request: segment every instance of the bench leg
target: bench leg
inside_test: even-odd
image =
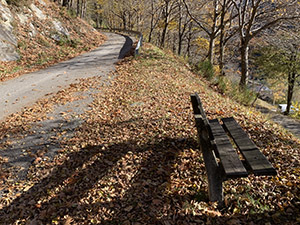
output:
[[[218,202],[218,207],[223,207],[224,205],[223,185],[223,179],[220,175],[218,168],[216,171],[210,171],[213,173],[208,173],[208,189],[209,197],[210,201],[214,202]]]
[[[222,206],[224,201],[222,184],[223,180],[223,177],[214,153],[212,150],[211,144],[209,140],[209,136],[206,129],[205,128],[204,122],[201,116],[199,115],[195,115],[195,119],[198,136],[199,144],[200,144],[200,148],[202,152],[205,165],[206,171],[208,178],[208,184],[209,200],[213,202],[217,201],[219,206],[221,207]]]
[[[206,150],[202,149],[205,165],[208,178],[208,188],[209,200],[213,202],[218,202],[218,207],[223,207],[224,203],[223,188],[223,177],[220,171],[221,171],[217,162],[214,154],[211,150],[207,149]]]

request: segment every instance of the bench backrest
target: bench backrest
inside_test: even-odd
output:
[[[213,139],[213,135],[211,129],[209,121],[206,116],[206,114],[203,108],[202,103],[198,94],[199,93],[194,93],[196,94],[191,94],[191,100],[194,113],[196,119],[197,117],[201,119],[203,124],[202,125],[201,129],[206,129],[210,138]]]
[[[259,150],[254,143],[250,140],[248,136],[232,117],[222,119],[223,125],[221,125],[217,119],[212,120],[208,120],[202,105],[199,95],[196,93],[191,95],[191,100],[195,117],[196,125],[202,151],[205,149],[210,149],[219,158],[225,174],[225,178],[235,178],[248,176],[247,170],[257,175],[276,175],[276,171],[263,154]],[[228,135],[232,138],[245,160],[246,169],[236,150],[233,147],[229,138]]]

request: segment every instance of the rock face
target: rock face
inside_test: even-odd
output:
[[[32,4],[22,7],[15,11],[14,8],[11,11],[10,7],[5,0],[0,0],[0,61],[14,61],[19,59],[20,57],[17,50],[18,44],[18,39],[14,33],[18,33],[15,28],[17,24],[26,28],[28,33],[27,33],[29,38],[34,37],[37,35],[46,35],[52,39],[52,40],[59,41],[63,38],[69,38],[70,34],[69,30],[65,27],[64,27],[63,23],[56,18],[52,18],[45,10],[47,7],[47,3],[45,1],[41,0],[32,1]],[[41,24],[47,24],[47,28],[41,31]]]
[[[38,7],[33,4],[32,3],[29,7],[34,13],[36,17],[37,15],[38,19],[43,20],[45,20],[47,18],[44,14]]]
[[[4,27],[0,25],[0,61],[11,61],[18,60],[20,57],[16,50],[16,45],[10,42],[5,41],[13,38],[12,34],[8,31],[3,28]]]
[[[13,33],[13,28],[12,24],[14,20],[14,19],[10,10],[7,6],[6,2],[3,0],[0,3],[0,15],[1,13],[0,22],[0,61],[11,61],[18,60],[20,56],[18,54],[16,50],[17,43],[17,39]]]

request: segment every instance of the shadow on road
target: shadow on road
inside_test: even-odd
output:
[[[118,59],[122,59],[130,52],[132,48],[133,42],[131,38],[125,35],[122,35],[126,40],[121,50],[120,51]]]

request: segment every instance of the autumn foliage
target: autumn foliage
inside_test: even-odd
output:
[[[79,117],[83,122],[69,135],[65,136],[61,130],[55,137],[59,140],[61,151],[53,158],[43,158],[43,154],[33,156],[34,162],[30,169],[26,180],[16,182],[13,178],[13,173],[6,171],[6,176],[0,187],[2,194],[0,220],[1,224],[25,224],[29,223],[44,224],[230,224],[273,224],[284,223],[295,224],[300,222],[299,213],[299,140],[252,109],[247,108],[211,90],[204,80],[190,72],[188,64],[169,53],[164,51],[147,44],[139,57],[124,59],[117,67],[117,71],[108,78],[109,82],[103,83],[98,77],[86,79],[66,89],[49,99],[42,100],[34,106],[10,117],[1,124],[0,136],[7,139],[0,148],[9,148],[10,135],[22,137],[40,120],[51,119],[46,115],[53,110],[53,104],[63,104],[78,100],[78,95],[93,89],[93,101],[82,115],[64,111],[64,118],[69,124]],[[275,177],[250,177],[224,182],[226,208],[220,211],[215,204],[209,202],[207,195],[207,182],[203,159],[197,144],[196,132],[189,95],[195,92],[199,93],[209,118],[233,116],[247,132],[277,170],[279,175]]]

